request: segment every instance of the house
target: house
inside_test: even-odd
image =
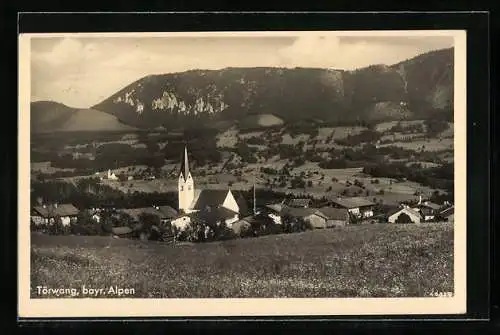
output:
[[[371,201],[367,199],[360,197],[353,197],[343,198],[339,197],[331,201],[333,207],[346,209],[354,216],[360,218],[368,218],[374,215],[373,211],[375,204]]]
[[[31,214],[31,218],[32,222],[36,225],[50,225],[55,223],[58,218],[61,220],[62,225],[67,226],[77,221],[77,218],[79,214],[79,210],[71,204],[56,204],[50,205],[46,205],[36,206],[32,208]]]
[[[290,199],[287,205],[290,207],[294,207],[309,208],[311,204],[312,200],[310,199]]]
[[[163,216],[162,218],[167,220],[171,220],[178,216],[178,211],[173,208],[174,207],[168,206],[156,206],[157,207],[155,208],[161,212]]]
[[[344,208],[323,207],[318,210],[323,216],[326,220],[326,227],[344,226],[350,223],[350,215],[348,210]]]
[[[191,221],[196,220],[199,222],[209,225],[223,223],[229,228],[231,228],[233,223],[239,220],[239,214],[236,212],[224,207],[220,207],[214,208],[210,207],[204,210],[190,213]]]
[[[103,209],[98,208],[90,208],[92,209],[88,209],[87,211],[92,220],[93,220],[97,223],[100,223],[101,218]]]
[[[281,218],[281,214],[282,210],[285,207],[281,204],[268,204],[270,205],[265,205],[265,211],[270,219],[272,219],[275,224],[282,224]]]
[[[309,224],[314,228],[325,228],[327,219],[321,212],[314,208],[305,208],[285,207],[282,211],[282,216],[290,218],[292,222],[298,220],[296,219],[301,219],[305,222]]]
[[[118,180],[118,177],[114,174],[116,173],[112,173],[111,170],[108,170],[107,175],[107,179],[110,180]]]
[[[421,213],[405,205],[405,206],[402,207],[390,213],[389,212],[388,221],[390,223],[419,223],[423,221],[424,221],[424,217],[421,214]]]
[[[174,227],[178,229],[183,230],[189,225],[191,224],[191,217],[189,214],[181,213],[176,217],[171,220],[171,224],[173,228]]]
[[[437,214],[439,214],[439,210],[441,209],[441,206],[437,204],[427,201],[422,202],[422,199],[420,198],[419,202],[413,209],[420,212],[422,215],[425,221],[429,221],[434,219]]]
[[[216,208],[223,207],[244,216],[248,211],[248,207],[244,198],[240,192],[234,192],[229,189],[225,190],[206,189],[202,190],[196,190],[195,188],[194,179],[190,171],[189,166],[188,153],[186,146],[183,155],[178,181],[178,201],[179,211],[187,214],[194,212],[206,210],[208,208]]]
[[[223,223],[229,228],[231,228],[233,223],[237,222],[239,219],[239,214],[227,208],[223,207],[207,207],[206,209],[198,211],[187,213],[181,213],[176,217],[171,220],[171,225],[178,229],[183,230],[189,225],[196,222],[209,226],[213,224],[217,224]]]
[[[454,206],[451,206],[443,210],[439,213],[439,216],[443,218],[445,221],[449,222],[453,222],[454,220]]]

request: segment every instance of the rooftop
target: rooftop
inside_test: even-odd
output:
[[[49,218],[59,216],[63,217],[64,216],[75,216],[79,214],[79,210],[75,206],[71,204],[59,204],[57,205],[40,206],[36,206],[32,209],[40,215],[45,218]]]
[[[324,215],[326,219],[335,220],[343,220],[347,219],[348,215],[349,215],[347,210],[343,208],[323,207],[318,210],[318,212]]]
[[[373,202],[367,199],[359,197],[350,197],[346,198],[336,198],[332,200],[332,202],[342,207],[350,209],[354,208],[370,206],[375,205]]]

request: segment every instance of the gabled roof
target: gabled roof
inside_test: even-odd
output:
[[[245,214],[248,213],[249,209],[249,207],[245,198],[242,193],[243,192],[237,191],[231,191],[238,205],[240,212],[241,213]]]
[[[350,209],[355,208],[369,206],[375,205],[373,202],[367,199],[359,197],[350,197],[346,198],[336,198],[332,200],[332,202],[342,207]]]
[[[442,207],[440,205],[430,202],[425,202],[418,205],[421,207],[425,207],[429,208],[433,210],[438,210]]]
[[[407,207],[403,207],[388,216],[391,216],[397,213],[401,212],[405,212],[407,214],[422,218],[422,217],[421,213],[418,212],[411,208]]]
[[[189,213],[188,216],[195,220],[197,219],[207,222],[205,221],[211,222],[209,221],[224,220],[234,218],[238,213],[224,207],[220,207],[216,208],[209,208],[209,209],[196,212]]]
[[[206,189],[201,191],[199,195],[194,204],[193,209],[198,210],[203,210],[208,207],[214,207],[221,206],[224,202],[227,196],[228,192],[227,190],[212,190]]]
[[[454,206],[450,206],[452,207],[449,207],[441,211],[440,214],[441,215],[445,217],[450,216],[454,214]]]
[[[284,206],[283,205],[279,203],[280,204],[269,204],[264,206],[269,209],[270,209],[275,212],[280,213],[282,210]]]
[[[186,146],[182,156],[181,159],[180,175],[186,180],[190,172],[189,171],[189,163],[187,150],[187,146]]]
[[[316,213],[317,209],[312,208],[294,207],[284,207],[282,211],[282,215],[288,215],[294,217],[305,217],[316,214],[317,215],[322,216]]]
[[[71,204],[60,204],[56,206],[54,205],[44,206],[36,206],[32,209],[36,212],[41,216],[45,218],[52,218],[58,216],[62,217],[67,216],[75,216],[79,214],[79,210],[75,206]]]
[[[348,219],[349,211],[348,213],[347,209],[341,208],[325,207],[318,209],[318,212],[322,213],[325,217],[326,218],[330,220],[344,220]]]
[[[164,218],[166,218],[170,219],[175,217],[179,214],[178,213],[175,209],[170,206],[159,206],[159,210],[164,216]]]
[[[311,203],[311,199],[291,199],[288,203],[289,206],[294,207],[306,207],[310,205]]]

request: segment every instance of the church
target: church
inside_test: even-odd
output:
[[[178,181],[178,205],[180,216],[171,222],[180,227],[184,226],[189,223],[191,217],[203,215],[209,212],[212,214],[216,213],[221,217],[225,218],[226,224],[229,225],[248,213],[248,207],[244,198],[240,192],[229,190],[201,189],[196,189],[193,176],[190,171],[188,153],[187,147],[185,147],[182,157]]]

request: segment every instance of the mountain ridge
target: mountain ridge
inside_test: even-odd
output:
[[[111,115],[120,123],[138,129],[154,129],[158,127],[169,129],[197,128],[213,124],[237,123],[253,115],[275,115],[286,123],[293,123],[308,118],[321,120],[331,124],[371,123],[412,119],[442,118],[452,122],[453,115],[453,47],[425,53],[393,65],[376,64],[353,70],[345,70],[298,67],[293,68],[273,67],[263,67],[247,68],[229,67],[218,70],[195,69],[182,72],[147,75],[122,88],[90,109]],[[56,126],[46,127],[58,129],[57,125],[69,117],[62,107],[54,108],[52,121]]]
[[[304,114],[330,122],[383,121],[433,117],[438,113],[446,113],[449,118],[453,109],[453,47],[426,53],[393,65],[376,64],[354,70],[339,70],[315,68],[278,68],[270,67],[240,68],[230,67],[218,70],[204,70],[196,69],[183,72],[149,75],[133,82],[93,107],[116,116],[125,123],[141,128],[148,128],[161,125],[167,127],[187,127],[219,121],[236,120],[251,114],[275,114],[289,123],[300,120]]]

